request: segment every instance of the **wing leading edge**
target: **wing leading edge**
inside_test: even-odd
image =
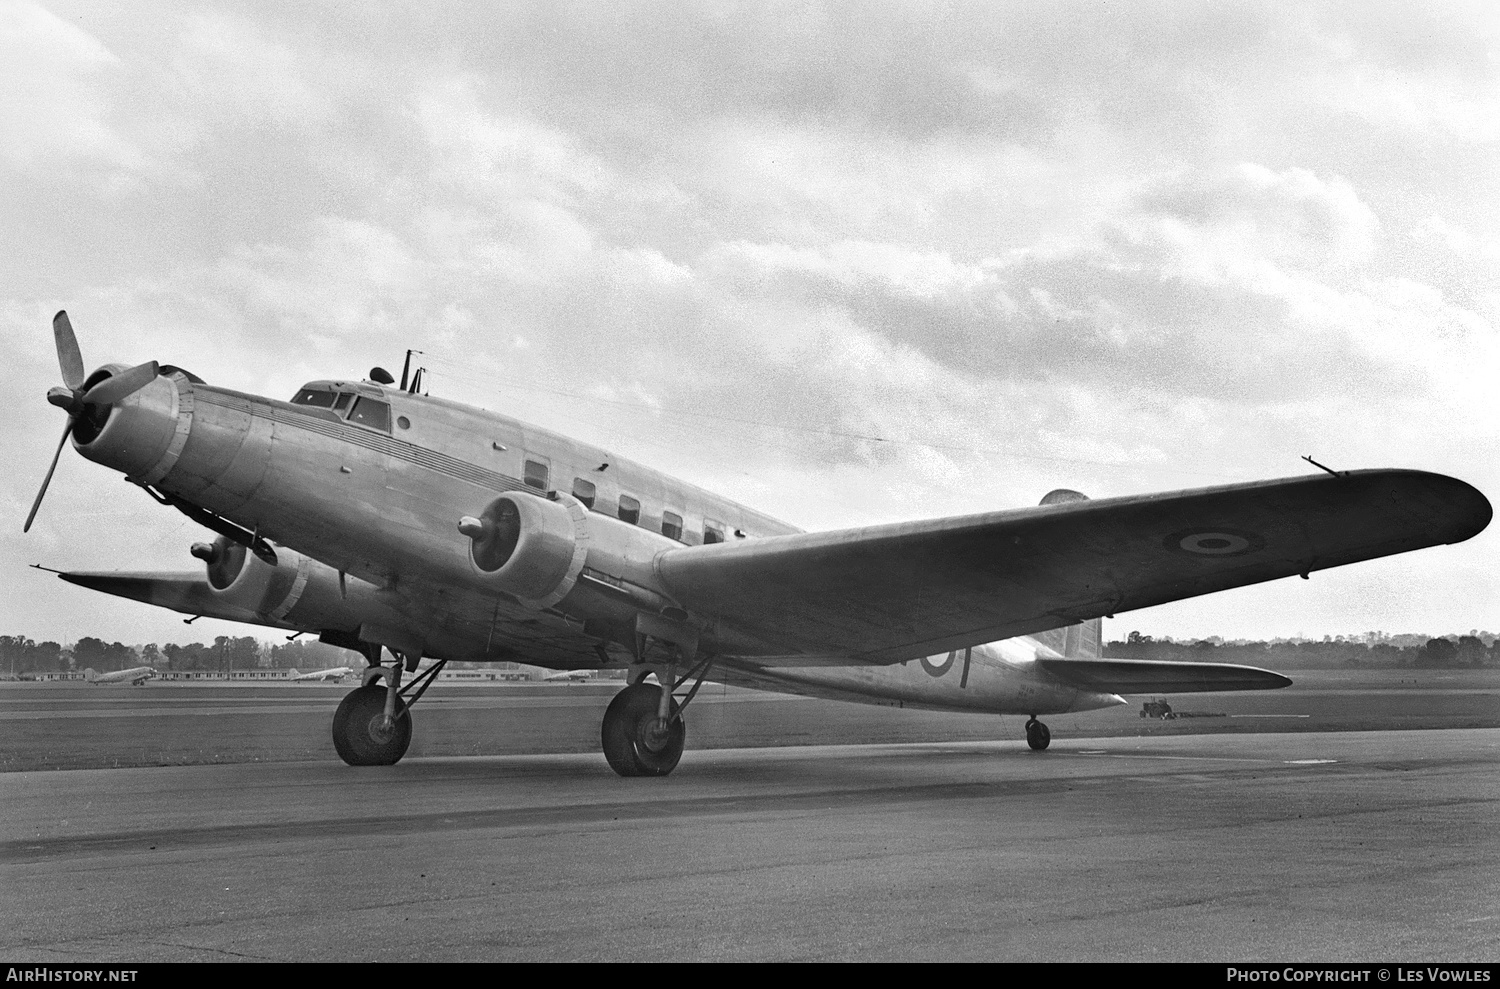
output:
[[[874,663],[891,663],[1073,624],[1101,616],[1470,538],[1485,528],[1493,514],[1489,503],[1477,489],[1452,477],[1407,470],[1368,470],[1037,507],[978,515],[822,533],[798,534],[670,550],[656,558],[657,573],[682,605],[777,653],[843,654]]]

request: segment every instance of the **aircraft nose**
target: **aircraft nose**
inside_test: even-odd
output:
[[[73,431],[73,445],[82,456],[136,479],[149,478],[167,454],[178,432],[179,404],[176,381],[159,376],[110,404],[88,404]],[[121,373],[127,370],[123,365],[108,365],[89,380],[103,380],[107,378],[102,372]]]

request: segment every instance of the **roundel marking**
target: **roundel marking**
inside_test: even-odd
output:
[[[921,657],[920,662],[924,670],[933,677],[941,677],[953,666],[957,653],[956,651],[950,651],[941,663],[932,663],[929,657]]]
[[[1235,556],[1263,549],[1265,544],[1264,539],[1252,532],[1225,528],[1205,528],[1175,532],[1165,538],[1164,547],[1170,550],[1199,556],[1218,557]]]

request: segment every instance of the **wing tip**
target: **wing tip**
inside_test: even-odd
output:
[[[1493,519],[1493,506],[1487,497],[1474,486],[1458,478],[1443,474],[1413,469],[1389,468],[1351,471],[1345,476],[1366,478],[1389,486],[1393,497],[1399,498],[1409,508],[1430,519],[1438,530],[1438,543],[1451,544],[1465,541],[1484,531]]]

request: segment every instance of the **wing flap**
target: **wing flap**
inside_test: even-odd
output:
[[[1115,694],[1179,693],[1276,689],[1291,685],[1291,679],[1275,672],[1253,667],[1231,664],[1101,659],[1097,660],[1060,660],[1042,659],[1037,662],[1049,673],[1081,689]]]
[[[769,654],[849,655],[872,663],[891,663],[1068,625],[1087,619],[1468,538],[1488,525],[1492,509],[1482,494],[1461,480],[1403,469],[1309,476],[1161,494],[1065,503],[981,515],[822,533],[805,533],[670,550],[656,557],[657,574],[682,605]]]

